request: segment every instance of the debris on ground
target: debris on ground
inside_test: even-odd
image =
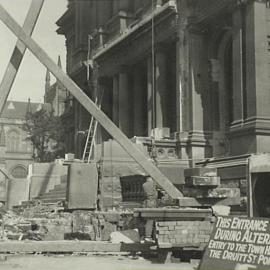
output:
[[[0,239],[6,241],[13,241],[32,240],[37,241],[78,240],[109,241],[112,232],[136,228],[136,224],[133,220],[133,213],[130,211],[124,211],[120,212],[116,211],[104,212],[98,212],[83,210],[79,210],[71,212],[65,212],[61,204],[46,205],[41,202],[36,202],[20,208],[4,212],[0,218],[0,222],[1,226],[0,231]]]

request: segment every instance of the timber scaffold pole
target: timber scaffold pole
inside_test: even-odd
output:
[[[163,175],[160,171],[124,134],[93,102],[54,62],[46,53],[30,36],[26,34],[22,27],[18,24],[0,4],[0,18],[3,22],[25,45],[36,57],[62,84],[81,104],[100,124],[122,147],[141,167],[145,170],[146,174],[150,175],[156,182],[159,185],[174,199],[178,199],[184,196],[171,182],[168,178]]]
[[[2,112],[15,79],[20,65],[26,50],[24,43],[18,40],[12,54],[11,58],[7,67],[0,86],[0,116]],[[44,0],[32,0],[31,5],[28,12],[24,23],[23,28],[26,34],[31,35],[35,27],[37,21],[44,2]]]

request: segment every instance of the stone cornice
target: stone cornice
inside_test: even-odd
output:
[[[170,13],[168,14],[175,13],[176,15],[176,8],[175,3],[173,6],[171,2],[168,2],[168,3],[161,7],[155,10],[154,14],[152,14],[148,16],[130,28],[127,29],[125,33],[124,33],[114,40],[105,45],[104,48],[99,48],[96,52],[93,57],[94,60],[97,60],[102,56],[113,48],[114,48],[118,45],[125,40],[127,40],[130,36],[134,35],[137,31],[141,31],[145,26],[149,24],[150,26],[153,16],[155,17],[153,18],[159,18],[157,17],[162,16],[168,12]]]
[[[254,117],[247,119],[243,122],[239,122],[239,124],[237,125],[231,126],[229,133],[228,132],[229,137],[238,137],[240,136],[253,134],[260,135],[269,135],[270,133],[270,118],[266,117]]]
[[[244,154],[246,155],[233,156],[227,157],[215,158],[205,159],[204,161],[196,163],[196,166],[202,166],[218,168],[232,167],[236,166],[247,165],[247,160],[250,156],[250,154]]]

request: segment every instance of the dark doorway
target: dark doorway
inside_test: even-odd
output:
[[[254,217],[270,217],[270,173],[266,172],[268,173],[262,173],[252,174],[252,181],[253,201],[253,209]]]

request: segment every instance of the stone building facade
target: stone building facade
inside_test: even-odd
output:
[[[241,196],[246,196],[246,160],[249,155],[255,153],[270,152],[270,131],[269,50],[269,22],[270,16],[269,1],[202,0],[127,0],[95,1],[68,0],[68,10],[57,22],[59,34],[65,35],[67,50],[67,72],[71,77],[93,100],[99,91],[104,90],[102,109],[128,137],[145,146],[146,154],[151,152],[154,136],[155,157],[161,170],[172,178],[182,178],[182,168],[205,164],[217,168],[224,187],[238,187],[241,191]],[[74,125],[72,131],[75,139],[70,141],[77,157],[81,157],[85,139],[78,131],[87,129],[91,117],[74,99],[74,111],[69,117]],[[98,88],[93,87],[91,79],[95,73],[92,62],[97,66]],[[107,150],[115,160],[119,150],[110,151],[110,146]],[[100,131],[102,141],[108,139],[108,135]]]
[[[33,111],[41,109],[43,105],[38,103],[23,102],[15,101],[7,101],[0,117],[0,167],[6,171],[13,179],[8,182],[5,182],[5,177],[1,174],[1,178],[4,182],[0,182],[0,190],[4,192],[0,194],[0,200],[7,201],[8,206],[9,205],[19,204],[24,199],[27,192],[26,184],[27,184],[28,167],[33,161],[33,148],[31,142],[26,140],[27,134],[22,128],[25,121],[26,112],[30,110]]]

